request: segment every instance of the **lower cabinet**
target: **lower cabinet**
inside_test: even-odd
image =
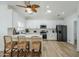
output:
[[[47,36],[47,40],[57,40],[57,38],[56,34],[48,34]]]

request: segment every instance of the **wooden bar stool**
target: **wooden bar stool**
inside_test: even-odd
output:
[[[26,50],[25,54],[26,52],[26,57],[29,57],[30,55],[30,38],[26,37]]]
[[[40,57],[41,55],[41,38],[36,36],[31,38],[32,40],[32,48],[31,49],[33,58],[34,57]]]
[[[18,47],[18,39],[17,37],[15,42],[14,40],[13,40],[12,44],[13,42],[12,49],[12,57],[14,57],[18,56],[18,50],[19,52]]]
[[[25,36],[18,36],[18,51],[19,49],[18,54],[19,57],[26,56],[26,52],[28,51],[26,51],[26,47],[28,44],[26,41],[26,40]],[[27,46],[27,48],[28,48],[28,47]]]
[[[11,57],[12,55],[12,37],[10,36],[4,36],[4,57]]]

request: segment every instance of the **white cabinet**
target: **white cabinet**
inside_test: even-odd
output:
[[[47,40],[57,40],[57,36],[56,33],[48,33],[47,36]]]
[[[47,40],[57,40],[57,33],[55,31],[53,34],[52,29],[49,29],[47,35]]]

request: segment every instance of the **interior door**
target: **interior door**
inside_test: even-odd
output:
[[[77,47],[77,21],[74,21],[74,43],[76,49]]]

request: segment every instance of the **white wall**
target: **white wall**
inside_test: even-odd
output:
[[[13,28],[14,26],[17,30],[20,26],[21,27],[24,29],[26,27],[25,24],[26,22],[25,18],[24,18],[18,13],[14,11],[13,12]]]
[[[35,19],[31,20],[26,20],[26,27],[29,28],[40,28],[40,25],[47,25],[47,28],[55,28],[57,26],[55,25],[63,24],[64,21],[62,20],[52,20],[40,19]]]
[[[68,32],[67,36],[68,35],[67,39],[68,37],[68,42],[72,44],[74,44],[74,21],[77,21],[77,51],[79,51],[79,6],[78,4],[78,8],[76,13],[66,18],[64,22],[66,23],[64,24],[67,24],[68,29],[67,34]],[[69,42],[69,40],[70,40],[70,41]]]
[[[74,14],[64,19],[66,21],[64,21],[67,26],[67,41],[72,44],[74,44],[74,21],[77,21],[78,19],[77,13]]]
[[[79,51],[79,16],[77,22],[78,23],[77,32],[77,51]]]
[[[78,3],[78,8],[77,12],[78,16],[77,23],[78,23],[77,30],[77,51],[79,51],[79,5]]]
[[[8,27],[12,27],[12,18],[11,13],[12,15],[12,10],[8,9],[8,6],[4,4],[0,4],[0,50],[3,50],[4,44],[3,45],[4,41],[2,36],[7,34],[7,29]]]
[[[2,4],[4,5],[0,4],[0,35],[4,35],[5,34],[6,36],[7,32],[7,27],[12,27],[11,23],[12,25],[12,19],[11,12],[12,12],[9,8],[8,10],[8,6],[4,4]]]

